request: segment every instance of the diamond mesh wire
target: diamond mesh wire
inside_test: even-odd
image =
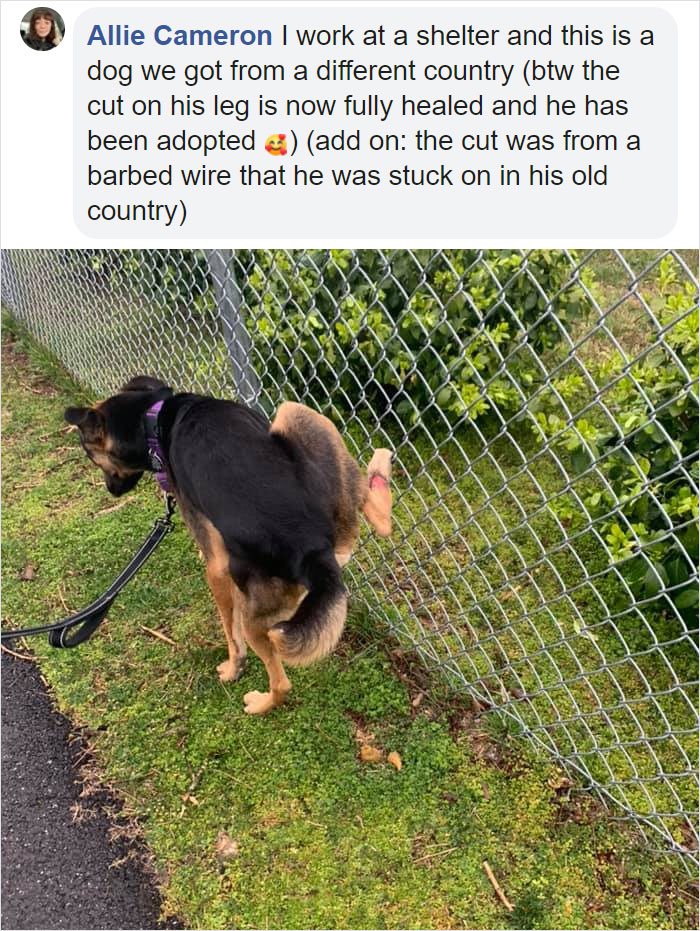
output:
[[[388,542],[365,535],[348,570],[351,588],[358,599],[436,674],[480,704],[509,716],[533,742],[579,776],[579,785],[597,792],[616,816],[635,820],[652,848],[674,851],[691,868],[697,864],[698,532],[698,330],[697,255],[687,252],[396,250],[28,251],[3,252],[2,297],[7,308],[86,385],[103,396],[139,372],[158,376],[180,390],[203,391],[256,404],[270,414],[284,398],[302,401],[334,418],[357,459],[368,461],[373,447],[389,444],[395,451],[395,532]]]

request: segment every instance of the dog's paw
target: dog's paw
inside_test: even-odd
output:
[[[245,712],[249,714],[263,714],[269,711],[277,705],[271,692],[262,693],[258,690],[249,692],[244,695]]]
[[[217,667],[217,671],[221,682],[236,682],[242,675],[246,665],[246,656],[241,659],[236,661],[231,660],[227,660],[221,663]]]

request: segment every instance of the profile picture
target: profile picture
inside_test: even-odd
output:
[[[20,34],[24,42],[29,48],[39,51],[45,51],[53,49],[61,43],[65,33],[65,25],[61,16],[53,9],[46,7],[37,7],[29,10],[24,16],[20,24]]]

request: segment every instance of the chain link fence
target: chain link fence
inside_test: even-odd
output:
[[[33,251],[4,252],[2,286],[4,305],[96,395],[107,395],[137,372],[159,376],[177,389],[207,392],[255,404],[270,414],[283,399],[300,400],[334,418],[356,458],[366,463],[374,446],[389,445],[395,450],[395,531],[387,542],[365,535],[347,572],[354,595],[433,671],[482,709],[496,708],[607,803],[613,815],[637,821],[652,848],[672,850],[692,869],[698,860],[698,324],[697,253],[685,252],[397,250]]]

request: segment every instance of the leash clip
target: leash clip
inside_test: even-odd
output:
[[[173,495],[163,490],[163,498],[166,510],[165,515],[155,520],[154,525],[157,527],[164,529],[165,532],[169,532],[175,527],[172,519],[176,506],[176,501]]]

